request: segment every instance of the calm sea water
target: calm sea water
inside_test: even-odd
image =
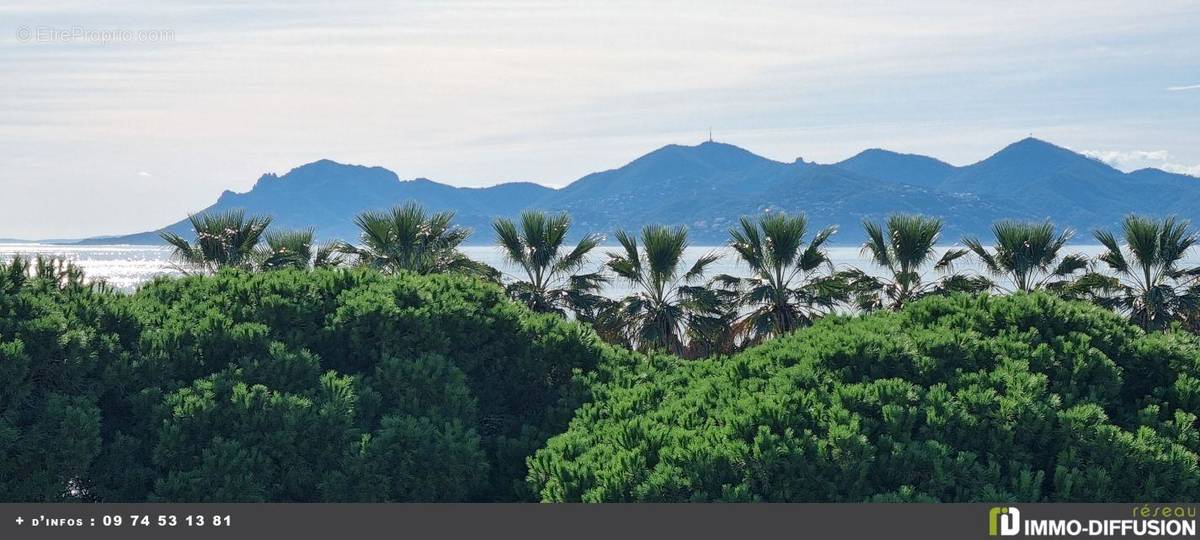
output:
[[[9,261],[15,254],[31,257],[38,255],[59,258],[71,261],[83,269],[88,279],[102,279],[122,290],[133,290],[139,285],[161,275],[179,274],[172,268],[170,259],[171,253],[170,248],[133,245],[110,245],[78,246],[35,244],[8,244],[0,243],[0,260]]]
[[[34,244],[0,244],[0,260],[7,260],[18,254],[56,257],[72,261],[83,269],[89,278],[105,280],[119,289],[129,291],[157,276],[180,274],[172,265],[170,249],[165,247],[121,245],[77,246]],[[723,257],[710,266],[706,275],[727,274],[743,277],[747,272],[745,265],[740,263],[728,247],[689,247],[685,254],[689,265],[699,257],[715,251]],[[521,276],[520,270],[507,262],[498,248],[487,246],[467,246],[461,250],[471,258],[488,264],[501,270],[509,280]],[[863,256],[858,247],[833,247],[828,250],[836,268],[858,267],[869,273],[878,273],[879,269]],[[982,271],[977,262],[968,255],[955,267],[958,272],[978,273]],[[606,258],[603,253],[616,249],[611,247],[600,247],[589,260],[588,271],[598,269]],[[1067,252],[1082,253],[1094,257],[1104,250],[1099,246],[1069,246]],[[612,296],[621,296],[630,290],[626,284],[614,282],[605,293]],[[1194,250],[1189,257],[1191,264],[1200,264],[1200,254]],[[945,251],[948,247],[939,248],[939,254]]]

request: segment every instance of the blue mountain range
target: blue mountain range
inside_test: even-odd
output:
[[[635,229],[649,223],[689,226],[694,243],[722,243],[739,217],[767,212],[806,213],[814,226],[837,225],[836,244],[856,244],[863,240],[860,222],[898,212],[938,215],[946,221],[945,241],[955,241],[964,234],[988,237],[989,226],[998,219],[1045,220],[1080,231],[1079,240],[1087,241],[1093,228],[1112,228],[1128,213],[1169,215],[1200,221],[1200,179],[1153,169],[1124,173],[1099,161],[1037,139],[1028,138],[1012,144],[980,162],[960,167],[926,156],[871,149],[834,164],[774,161],[735,146],[711,141],[693,146],[667,145],[616,169],[589,174],[558,190],[529,182],[507,183],[485,188],[460,188],[422,178],[403,180],[387,169],[322,160],[300,166],[283,175],[266,174],[246,193],[225,192],[202,213],[237,208],[274,217],[272,228],[314,228],[321,239],[358,239],[352,218],[364,210],[385,209],[412,199],[432,210],[455,210],[457,223],[475,230],[468,244],[491,244],[491,221],[498,216],[513,217],[525,209],[565,211],[572,215],[577,233],[597,232],[609,235],[618,228]],[[84,243],[160,243],[159,232],[172,231],[186,236],[192,232],[186,219],[157,230],[123,236],[87,239]]]

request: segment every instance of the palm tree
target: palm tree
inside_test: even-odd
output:
[[[1074,235],[1073,231],[1067,230],[1056,234],[1054,225],[1048,221],[1040,223],[1026,223],[1007,220],[993,224],[996,246],[990,250],[973,237],[964,238],[963,242],[982,262],[987,270],[993,275],[1010,279],[1017,291],[1026,292],[1037,290],[1064,290],[1071,284],[1070,275],[1087,267],[1089,261],[1084,255],[1074,254],[1059,257],[1061,250]]]
[[[715,310],[705,287],[690,285],[701,280],[707,267],[720,258],[712,252],[701,257],[681,274],[684,251],[688,245],[688,236],[686,227],[669,228],[659,225],[650,225],[642,228],[640,249],[637,238],[623,231],[617,231],[616,236],[624,251],[608,253],[607,268],[634,286],[637,292],[623,299],[604,315],[604,319],[630,345],[640,350],[663,350],[680,356],[684,351],[684,334],[696,318],[712,314]]]
[[[523,270],[526,280],[515,282],[506,287],[509,294],[535,311],[565,314],[565,310],[570,309],[579,317],[588,319],[603,299],[599,294],[601,287],[607,280],[598,272],[571,274],[584,266],[588,254],[602,241],[598,235],[585,235],[571,251],[563,251],[563,244],[570,226],[570,218],[564,213],[552,215],[536,211],[526,211],[521,214],[519,226],[509,219],[496,219],[493,224],[497,242],[509,260]]]
[[[770,336],[783,334],[810,324],[817,318],[832,311],[837,304],[848,299],[848,289],[844,280],[832,274],[833,266],[823,246],[836,229],[830,226],[817,232],[809,242],[804,241],[809,228],[805,215],[765,214],[756,220],[744,217],[740,221],[740,226],[730,230],[731,246],[741,260],[749,266],[751,277],[739,279],[728,276],[717,276],[725,284],[736,282],[741,292],[738,304],[752,308],[739,322],[741,333],[753,344]]]
[[[908,303],[925,295],[958,290],[979,292],[990,287],[991,283],[984,278],[959,275],[949,275],[936,280],[926,282],[923,277],[924,270],[931,262],[935,271],[945,274],[952,271],[954,262],[968,253],[967,249],[950,249],[937,258],[936,245],[941,236],[943,223],[941,219],[919,215],[896,214],[888,217],[886,227],[868,220],[862,222],[868,239],[860,251],[889,274],[884,277],[869,276],[858,270],[848,272],[857,291],[859,307],[866,311],[886,307],[897,311]]]
[[[427,214],[424,208],[413,201],[384,212],[372,211],[359,214],[354,221],[361,231],[361,246],[341,245],[341,251],[356,256],[359,263],[387,272],[407,271],[422,274],[453,272],[460,272],[490,277],[496,274],[495,270],[471,260],[457,250],[458,246],[469,237],[471,231],[452,224],[454,212],[448,211]]]
[[[260,249],[258,266],[265,270],[292,268],[304,269],[309,267],[318,268],[339,266],[344,260],[338,249],[338,242],[315,243],[314,232],[312,228],[303,230],[287,231],[274,231],[266,233],[265,238],[266,246]]]
[[[212,212],[201,215],[189,215],[189,220],[196,235],[194,244],[177,234],[169,232],[161,233],[161,237],[174,247],[173,257],[181,264],[181,270],[186,272],[190,269],[202,272],[213,272],[223,267],[250,268],[254,265],[256,248],[271,220],[268,216],[246,216],[243,210],[231,210],[222,212]]]
[[[1194,322],[1200,307],[1200,284],[1196,281],[1200,273],[1200,267],[1182,267],[1181,264],[1189,250],[1197,244],[1197,233],[1189,231],[1189,222],[1176,220],[1173,216],[1161,220],[1131,215],[1123,221],[1124,248],[1119,244],[1116,236],[1108,231],[1095,231],[1094,236],[1107,250],[1097,259],[1109,268],[1116,277],[1090,273],[1083,281],[1095,291],[1094,300],[1101,304],[1128,314],[1132,322],[1147,330],[1165,329],[1172,321]]]

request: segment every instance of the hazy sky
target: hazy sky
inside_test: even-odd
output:
[[[959,165],[974,162],[1029,133],[1130,169],[1153,165],[1200,176],[1200,2],[856,2],[852,9],[843,2],[466,2],[448,1],[375,3],[319,1],[0,2],[0,238],[74,237],[148,230],[174,221],[215,201],[222,190],[246,191],[263,172],[282,172],[319,158],[389,167],[403,178],[424,177],[458,185],[485,185],[517,179],[561,186],[589,172],[613,168],[666,143],[699,143],[711,125],[716,138],[778,160],[838,161],[871,146],[929,154]]]

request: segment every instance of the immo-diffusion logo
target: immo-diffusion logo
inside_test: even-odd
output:
[[[1151,536],[1196,536],[1196,507],[1190,507],[1162,505],[1141,505],[1133,507],[1132,519],[1125,518],[1109,519],[1082,519],[1062,518],[1046,519],[1022,518],[1020,510],[1015,507],[992,507],[989,511],[989,536],[1046,536],[1051,537],[1074,536],[1128,536],[1132,537]]]
[[[1018,509],[1014,507],[992,507],[989,512],[989,536],[1013,536],[1019,534],[1020,530],[1020,513]]]

